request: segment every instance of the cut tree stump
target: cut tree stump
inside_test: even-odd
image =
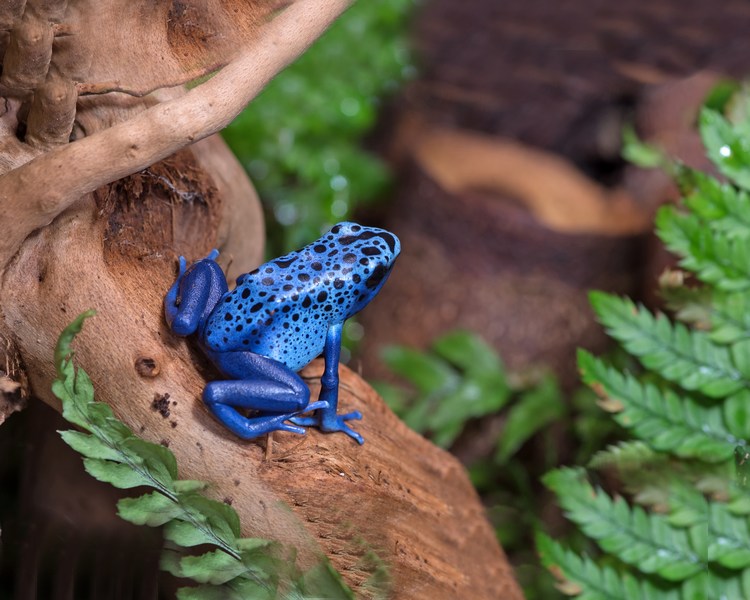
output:
[[[390,378],[390,374],[378,360],[377,350],[390,342],[426,350],[440,334],[457,329],[473,330],[496,348],[512,372],[541,367],[553,369],[565,387],[577,386],[576,349],[581,346],[597,351],[605,348],[608,340],[595,320],[586,295],[591,288],[632,295],[639,283],[651,214],[619,190],[610,191],[585,176],[564,158],[509,140],[455,129],[432,128],[409,121],[406,125],[411,146],[397,144],[392,154],[402,161],[402,175],[384,224],[401,238],[403,249],[390,280],[377,301],[362,314],[364,372],[373,377]]]

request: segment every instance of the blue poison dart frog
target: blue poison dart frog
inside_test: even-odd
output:
[[[279,429],[304,434],[304,426],[315,426],[326,432],[344,431],[362,445],[363,437],[347,425],[347,421],[361,418],[359,411],[338,415],[338,370],[343,322],[365,307],[382,288],[400,251],[399,238],[385,230],[344,222],[336,225],[325,235],[301,249],[266,263],[237,279],[236,287],[230,291],[223,272],[215,260],[219,256],[216,250],[187,268],[185,258],[180,256],[178,277],[165,297],[166,319],[172,331],[181,336],[195,335],[203,351],[226,378],[208,383],[202,397],[212,413],[235,434],[248,440]],[[322,353],[326,362],[318,401],[309,403],[310,391],[297,372]],[[253,416],[245,416],[237,409],[251,409]],[[314,410],[314,416],[299,416]]]

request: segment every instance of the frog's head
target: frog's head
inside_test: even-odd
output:
[[[373,227],[368,227],[349,222],[343,222],[334,226],[330,232],[339,247],[343,266],[350,270],[347,274],[347,280],[352,298],[350,316],[363,309],[377,294],[385,283],[400,252],[400,241],[395,235],[385,230]]]

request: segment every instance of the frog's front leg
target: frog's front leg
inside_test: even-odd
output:
[[[324,400],[309,404],[309,390],[300,377],[282,363],[260,355],[244,351],[231,352],[206,352],[211,359],[230,380],[214,381],[207,384],[203,394],[203,398],[211,412],[232,432],[245,439],[250,439],[278,430],[304,434],[305,430],[301,427],[286,423],[291,417],[307,411],[327,408],[328,404]],[[236,408],[252,409],[262,414],[252,417],[245,417]]]
[[[289,420],[298,425],[318,427],[323,432],[335,432],[340,431],[346,433],[360,444],[364,444],[364,439],[360,434],[349,427],[345,421],[362,418],[361,412],[355,411],[341,415],[337,415],[339,380],[338,371],[341,345],[342,323],[329,325],[324,352],[325,368],[321,381],[321,389],[319,400],[327,403],[327,407],[319,409],[314,417],[295,417]]]
[[[220,297],[227,291],[228,287],[223,273],[215,260],[219,254],[215,249],[206,257],[196,262],[188,268],[184,256],[179,256],[179,270],[177,278],[165,296],[164,304],[166,320],[171,329],[177,334],[183,336],[191,335],[201,328],[203,324]]]

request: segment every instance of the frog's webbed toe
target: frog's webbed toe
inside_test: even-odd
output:
[[[273,431],[285,431],[301,435],[305,435],[306,431],[303,427],[301,427],[281,421],[274,425],[274,428],[269,431],[269,433]]]
[[[308,405],[303,409],[294,414],[298,415],[304,413],[321,409],[329,408],[329,403],[326,401],[316,401]],[[304,419],[307,417],[293,417],[293,419]],[[309,417],[313,419],[315,417]],[[317,423],[317,420],[314,421]]]
[[[327,433],[334,432],[341,432],[345,433],[351,437],[361,445],[364,443],[364,439],[361,435],[346,424],[347,420],[361,420],[362,416],[359,411],[355,411],[341,415],[328,416],[322,410],[320,416],[306,417],[293,417],[288,420],[297,425],[311,427],[317,427],[322,431]]]
[[[337,416],[336,421],[337,422],[335,428],[322,428],[322,430],[327,432],[338,431],[345,433],[351,437],[361,445],[364,445],[364,439],[361,434],[360,434],[345,424],[345,420],[352,419],[361,419],[361,414],[357,412],[341,416]]]

